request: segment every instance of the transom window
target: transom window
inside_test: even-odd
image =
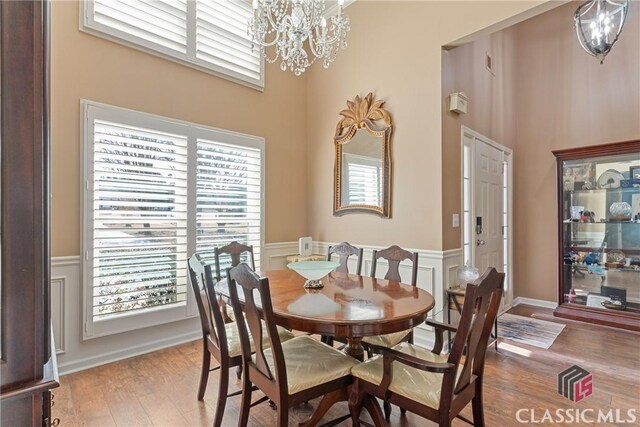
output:
[[[93,0],[84,0],[81,12],[81,30],[131,46],[260,89],[264,87],[264,64],[259,49],[252,49],[252,44],[247,34],[247,23],[253,12],[250,2],[242,0]]]
[[[197,314],[187,285],[186,262],[189,255],[197,250],[206,259],[213,261],[213,248],[235,241],[254,246],[256,265],[259,266],[263,232],[263,175],[264,141],[260,138],[234,133],[83,100],[84,125],[84,213],[83,240],[86,313],[85,337],[93,337],[185,318]]]

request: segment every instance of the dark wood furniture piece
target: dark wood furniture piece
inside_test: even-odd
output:
[[[226,273],[223,275],[227,268],[236,266],[241,262],[243,257],[250,263],[251,268],[255,271],[255,261],[253,249],[253,245],[244,245],[236,241],[233,241],[227,245],[214,248],[215,276],[216,281],[226,280]],[[220,299],[218,302],[221,307],[225,322],[229,322],[233,321],[233,313],[229,311],[224,300]],[[228,256],[230,259],[221,262],[221,256],[223,255]],[[240,377],[242,366],[239,366],[238,373],[238,379]]]
[[[399,266],[402,261],[407,260],[412,262],[411,286],[416,286],[417,281],[418,259],[418,253],[405,250],[396,245],[390,247],[382,250],[374,250],[372,256],[371,277],[375,277],[376,273],[378,259],[385,259],[388,263],[388,269],[384,278],[387,280],[391,280],[401,282],[401,277],[399,271]]]
[[[215,280],[219,281],[225,278],[222,273],[229,267],[236,267],[242,260],[242,256],[245,255],[250,266],[255,271],[255,262],[253,249],[253,245],[244,245],[236,241],[233,241],[227,245],[220,247],[214,247],[214,257],[216,272]],[[228,255],[230,258],[230,263],[226,263],[222,264],[220,259],[221,255]]]
[[[384,277],[385,280],[390,280],[400,282],[402,281],[399,271],[399,266],[402,261],[409,260],[412,264],[411,285],[416,287],[417,281],[418,259],[418,253],[405,250],[395,245],[379,251],[373,250],[370,276],[375,278],[377,267],[377,263],[378,259],[382,259],[388,262],[388,270]],[[413,334],[411,329],[403,331],[400,331],[393,334],[389,334],[367,337],[362,341],[366,345],[379,345],[388,347],[392,347],[403,341],[413,342]]]
[[[462,313],[462,309],[464,302],[464,298],[466,293],[467,292],[458,286],[456,287],[446,289],[447,295],[447,323],[451,325],[451,310],[454,309],[460,314]],[[494,338],[494,342],[495,350],[498,351],[498,322],[497,317],[494,326],[494,332],[491,338]],[[451,346],[451,331],[448,331],[448,339],[447,343]]]
[[[0,336],[0,424],[4,426],[51,425],[60,422],[51,420],[51,389],[58,386],[57,369],[50,317],[49,180],[49,3],[45,1],[1,1],[0,6],[0,59],[1,103],[0,107],[1,179],[1,309],[2,317]]]
[[[340,266],[334,271],[347,274],[349,273],[348,262],[349,257],[355,255],[357,258],[357,264],[355,274],[360,275],[361,273],[363,257],[363,248],[358,248],[346,242],[342,242],[336,245],[329,246],[327,253],[327,260],[330,262],[333,254],[338,255]],[[333,345],[333,337],[323,336],[320,339],[328,345]]]
[[[629,203],[635,215],[640,209],[640,181],[620,180],[623,172],[627,177],[633,172],[640,174],[640,140],[552,151],[557,160],[558,252],[558,306],[554,312],[555,316],[636,331],[640,331],[640,221],[640,217],[625,219],[614,217],[609,208],[615,203]],[[603,306],[602,302],[609,300],[613,296],[622,301],[621,306]],[[575,216],[580,208],[584,211],[579,217]],[[601,177],[613,168],[614,172]],[[623,260],[612,259],[616,256],[621,256]],[[575,212],[572,218],[572,207]]]
[[[378,397],[435,422],[442,426],[450,426],[453,419],[457,417],[473,425],[480,427],[484,426],[482,390],[485,355],[489,337],[500,305],[504,279],[504,275],[491,268],[472,285],[468,285],[465,295],[465,303],[457,330],[453,326],[433,321],[426,322],[436,329],[436,342],[431,352],[405,342],[392,349],[381,347],[376,348],[381,354],[352,369],[354,379],[349,404],[354,426],[360,426],[359,416],[364,403]],[[440,355],[443,345],[443,331],[457,331],[453,346],[449,355]],[[470,401],[473,408],[473,423],[458,414]],[[381,410],[376,403],[376,411]],[[383,424],[376,421],[377,426]]]
[[[335,271],[348,274],[349,273],[348,262],[349,257],[355,255],[357,258],[357,264],[355,274],[360,275],[361,273],[363,257],[363,248],[358,248],[346,242],[342,242],[336,245],[329,246],[327,254],[327,260],[330,261],[333,254],[338,255],[340,266]]]
[[[304,288],[305,279],[294,271],[288,269],[263,272],[264,276],[269,279],[270,295],[276,323],[287,328],[347,340],[347,345],[341,350],[360,361],[364,360],[363,337],[392,333],[414,328],[424,322],[435,303],[433,296],[422,289],[394,281],[334,272],[321,279],[324,287],[312,293],[308,293]],[[311,419],[318,421],[335,402],[347,400],[348,396],[345,390],[325,396]],[[217,292],[224,298],[229,299],[229,289],[226,282],[221,282],[216,287]]]
[[[322,278],[323,288],[309,294],[304,287],[305,279],[293,270],[286,269],[263,272],[263,276],[269,279],[274,314],[277,324],[289,329],[347,339],[348,344],[343,351],[359,360],[364,360],[363,337],[396,332],[413,328],[424,322],[435,303],[433,296],[424,290],[394,281],[334,272]],[[216,291],[224,298],[229,299],[229,290],[226,281],[216,284]]]
[[[231,303],[238,321],[238,328],[240,333],[244,371],[242,400],[239,426],[247,426],[251,401],[252,385],[254,384],[277,405],[277,426],[288,426],[290,407],[333,392],[344,390],[351,382],[350,370],[358,362],[349,356],[306,335],[299,336],[285,342],[281,342],[277,329],[268,278],[261,278],[245,264],[241,264],[228,270],[228,279]],[[312,418],[304,425],[313,426],[318,422]],[[242,304],[238,294],[238,288],[242,289]],[[252,352],[252,343],[255,350],[255,356]],[[268,349],[264,344],[267,337]]]
[[[218,396],[213,426],[218,427],[222,425],[227,398],[240,395],[240,391],[228,394],[229,369],[235,367],[242,368],[241,342],[237,324],[233,322],[225,323],[222,310],[218,303],[216,297],[211,266],[203,262],[199,254],[194,254],[189,260],[189,275],[199,312],[203,335],[203,358],[197,398],[203,400],[207,385],[210,372],[219,369],[220,373]],[[281,328],[277,328],[283,341],[293,338],[293,334]],[[212,357],[218,362],[218,366],[212,369],[210,367]],[[242,369],[237,369],[237,378],[241,379]]]
[[[210,371],[220,369],[219,390],[213,426],[221,426],[227,398],[241,394],[238,392],[228,394],[229,368],[241,366],[242,361],[237,328],[230,330],[235,336],[227,336],[227,325],[224,321],[223,315],[215,297],[215,292],[212,281],[212,273],[210,265],[205,265],[198,254],[194,254],[189,260],[189,269],[190,279],[198,308],[202,328],[203,356],[199,386],[197,396],[198,400],[203,400],[207,385]],[[218,362],[218,366],[212,369],[210,367],[212,356]],[[230,339],[237,342],[230,351],[229,344]]]

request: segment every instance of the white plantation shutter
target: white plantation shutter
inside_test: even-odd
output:
[[[186,303],[187,201],[187,138],[124,125],[96,120],[94,124],[93,164],[93,297],[92,316],[96,320],[153,307]]]
[[[119,36],[131,36],[138,39],[134,41],[148,45],[152,44],[186,54],[187,50],[187,0],[93,0],[93,19],[95,23],[117,31]]]
[[[105,105],[83,100],[84,150],[83,235],[83,270],[85,289],[85,325],[83,337],[90,338],[178,320],[197,315],[187,276],[187,258],[196,251],[212,261],[213,248],[235,241],[254,246],[256,265],[259,266],[263,234],[263,181],[264,141],[259,138]]]
[[[261,231],[261,208],[262,154],[260,149],[227,144],[198,138],[197,146],[196,249],[205,259],[213,260],[213,247],[222,246],[234,241],[247,245],[253,245],[256,268],[259,269],[260,261]],[[223,261],[230,262],[226,256]],[[227,265],[220,265],[223,270]],[[249,261],[245,258],[241,261]]]
[[[262,65],[259,49],[252,49],[252,44],[247,35],[247,26],[248,20],[252,13],[251,4],[243,1],[215,0],[196,1],[196,58],[239,74],[238,78],[247,78],[260,82]]]
[[[82,29],[86,31],[148,51],[250,86],[264,88],[263,70],[264,66],[259,49],[252,49],[252,44],[247,33],[247,25],[252,13],[252,7],[249,1],[243,0],[83,0],[83,12]]]
[[[347,170],[348,174],[348,198],[349,204],[366,205],[380,206],[381,202],[380,198],[382,193],[381,166],[362,164],[349,161]]]

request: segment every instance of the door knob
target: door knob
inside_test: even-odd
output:
[[[478,239],[476,242],[477,246],[485,245],[485,241],[484,240]]]

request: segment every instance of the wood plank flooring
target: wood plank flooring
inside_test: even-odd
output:
[[[545,409],[621,409],[625,415],[628,409],[635,409],[638,419],[635,424],[570,424],[583,426],[620,425],[640,425],[640,334],[555,318],[550,310],[521,305],[512,309],[510,313],[563,323],[567,326],[549,350],[501,340],[499,353],[489,347],[485,372],[484,406],[487,426],[505,427],[522,425],[515,418],[519,408],[532,408],[541,417]],[[61,377],[61,388],[54,390],[53,416],[60,418],[60,426],[212,426],[217,396],[217,371],[212,373],[204,402],[197,402],[196,397],[201,359],[201,343],[197,341]],[[575,404],[556,393],[557,374],[575,363],[593,374],[594,394]],[[252,408],[249,426],[270,426],[275,424],[275,413],[265,404]],[[401,416],[398,409],[394,408],[390,426],[429,426],[436,425],[412,414]],[[239,408],[239,396],[228,399],[223,426],[236,426]],[[290,425],[296,426],[313,412],[317,400],[291,410]],[[335,418],[348,411],[346,402],[333,407],[325,419]],[[230,391],[237,390],[240,384],[232,373]],[[470,408],[466,408],[463,414],[472,419]],[[454,420],[454,426],[467,425],[459,420]],[[339,425],[348,427],[352,422],[348,421]]]

